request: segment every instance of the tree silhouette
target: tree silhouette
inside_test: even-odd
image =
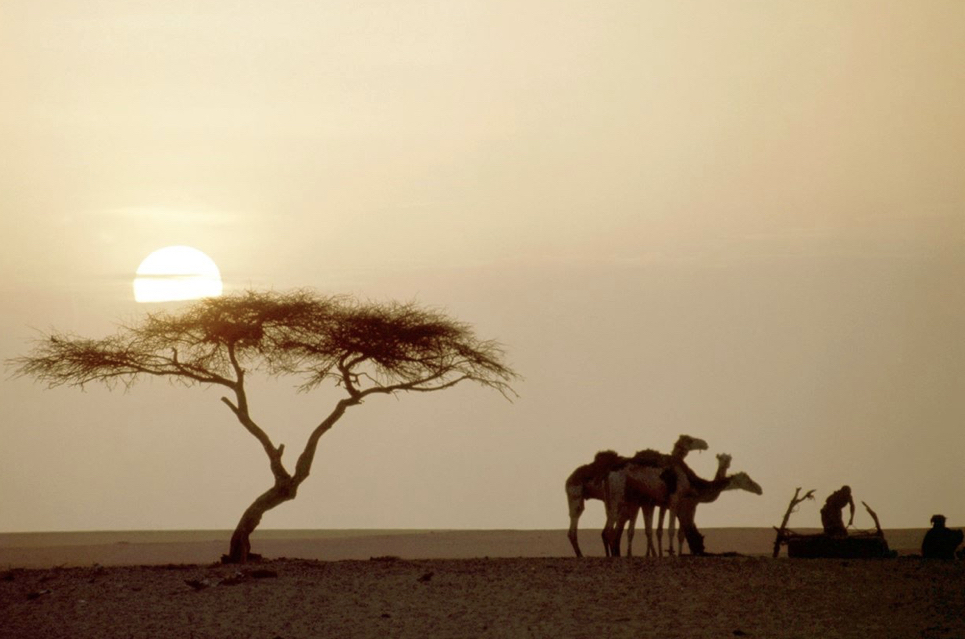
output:
[[[373,395],[438,391],[468,380],[490,387],[509,397],[516,374],[503,362],[504,352],[498,342],[478,340],[470,327],[441,313],[412,304],[363,302],[346,296],[321,296],[307,289],[286,293],[248,291],[240,294],[200,300],[178,312],[149,313],[136,323],[120,326],[115,335],[94,341],[69,333],[52,332],[39,338],[28,355],[9,360],[17,375],[33,377],[51,387],[66,385],[82,387],[91,382],[128,387],[147,376],[165,377],[185,385],[223,386],[229,393],[221,399],[243,427],[259,442],[266,454],[275,482],[244,511],[232,536],[225,562],[244,563],[250,558],[250,536],[268,510],[295,498],[299,486],[309,476],[319,439],[352,407]],[[309,391],[328,381],[342,388],[345,394],[312,430],[291,472],[283,461],[284,445],[277,445],[251,416],[246,388],[247,375],[255,370],[271,376],[295,376],[298,390]]]

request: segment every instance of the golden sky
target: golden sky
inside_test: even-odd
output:
[[[268,528],[559,528],[567,524],[563,479],[601,448],[668,450],[680,432],[701,437],[764,487],[764,495],[728,494],[697,512],[699,526],[776,525],[795,487],[817,488],[820,500],[845,482],[877,511],[886,527],[925,527],[934,512],[965,524],[961,451],[965,449],[965,179],[965,3],[957,1],[586,2],[561,0],[500,2],[172,2],[6,0],[0,7],[0,356],[22,355],[35,328],[57,327],[99,337],[145,309],[130,294],[134,271],[147,254],[168,244],[195,246],[216,261],[228,289],[308,287],[378,299],[416,300],[448,311],[508,345],[511,362],[524,377],[515,404],[475,388],[365,404],[324,437],[313,475],[295,501],[268,513]],[[271,480],[261,450],[212,393],[144,383],[129,392],[46,390],[25,380],[0,381],[0,531],[233,527],[242,510]],[[295,396],[282,382],[253,390],[254,409],[275,438],[295,451],[333,395]],[[698,473],[713,474],[713,453],[692,459]],[[798,525],[818,525],[817,505],[800,513]],[[602,523],[602,507],[589,506],[585,526]]]

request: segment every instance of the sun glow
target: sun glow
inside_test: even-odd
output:
[[[214,261],[201,251],[187,246],[169,246],[153,252],[145,258],[137,269],[133,284],[135,300],[139,302],[154,302],[177,301],[220,296],[223,288],[219,270]]]

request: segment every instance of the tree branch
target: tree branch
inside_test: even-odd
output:
[[[337,367],[341,376],[341,380],[350,396],[354,398],[358,398],[360,394],[353,378],[357,378],[359,376],[351,372],[352,366],[357,365],[361,360],[357,358],[351,363],[345,362],[349,354],[346,354],[338,360]]]
[[[247,409],[243,410],[226,397],[222,397],[221,401],[229,407],[239,421],[261,444],[269,459],[272,472],[277,480],[286,480],[291,479],[290,475],[283,465],[282,460],[285,445],[274,446],[267,434],[249,416]]]
[[[866,502],[862,501],[862,503],[873,519],[875,523],[877,532],[879,536],[884,537],[884,534],[878,517],[876,513]]]
[[[333,411],[321,422],[315,428],[310,435],[303,450],[296,463],[295,472],[292,478],[295,485],[299,485],[309,476],[320,438],[338,421],[349,407],[359,404],[360,400],[356,398],[347,398],[339,401]]]

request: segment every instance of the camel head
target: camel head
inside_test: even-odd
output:
[[[725,453],[715,455],[718,461],[719,468],[726,471],[731,465],[732,456]]]
[[[726,477],[727,472],[731,465],[732,457],[728,454],[718,454],[716,457],[718,461],[718,468],[716,473],[714,479],[718,480]]]
[[[707,450],[709,447],[706,441],[686,435],[681,434],[674,446],[673,455],[681,459],[686,456],[688,452],[696,450],[698,451]]]
[[[762,487],[753,480],[744,472],[740,472],[736,474],[728,477],[729,481],[727,488],[730,489],[741,489],[761,496],[763,493]]]

